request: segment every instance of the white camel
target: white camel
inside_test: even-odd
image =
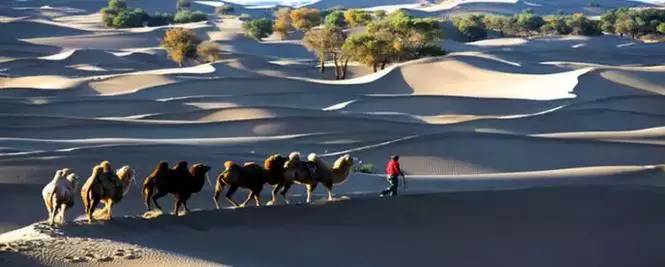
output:
[[[58,216],[60,217],[59,223],[64,224],[65,220],[66,210],[70,208],[74,205],[74,197],[77,190],[78,182],[78,176],[71,171],[71,169],[66,168],[56,171],[53,180],[45,186],[42,191],[42,196],[49,215],[49,224],[54,225]]]

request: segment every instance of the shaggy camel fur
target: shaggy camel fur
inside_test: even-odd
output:
[[[66,213],[66,210],[74,205],[74,197],[78,184],[78,177],[67,168],[56,171],[53,180],[45,186],[42,191],[42,196],[49,215],[49,223],[53,226],[56,222],[56,217],[60,217],[59,223],[64,225]]]
[[[173,194],[175,198],[175,202],[173,212],[177,216],[182,206],[187,214],[190,211],[186,204],[192,194],[200,192],[205,183],[210,167],[202,164],[195,164],[188,171],[187,167],[188,163],[184,161],[179,162],[173,169],[169,169],[167,162],[162,161],[158,164],[150,175],[145,179],[143,189],[144,201],[148,211],[152,210],[151,200],[159,210],[163,210],[156,200],[168,194]]]
[[[314,181],[314,176],[317,171],[317,166],[313,163],[300,160],[300,152],[292,152],[284,166],[284,172],[285,180],[289,181],[293,181],[300,184],[304,184],[308,181]],[[308,195],[307,202],[309,203],[311,199],[309,193]]]
[[[220,209],[219,198],[224,189],[225,185],[229,185],[230,187],[225,196],[228,201],[235,207],[240,207],[244,206],[254,197],[257,206],[260,206],[260,193],[263,189],[263,185],[267,182],[265,171],[262,167],[255,163],[250,162],[246,163],[242,166],[231,161],[226,161],[224,165],[225,166],[225,170],[217,176],[215,190],[213,200],[217,209]],[[250,193],[248,197],[242,204],[238,204],[232,197],[238,188],[245,188],[250,190]]]
[[[104,161],[94,167],[91,175],[83,186],[81,192],[84,209],[88,222],[92,223],[95,211],[99,203],[104,203],[104,208],[101,212],[105,214],[104,219],[109,220],[112,218],[112,206],[120,202],[124,196],[129,190],[131,184],[134,180],[134,172],[128,165],[123,167],[114,172],[109,161]]]
[[[272,200],[265,204],[270,205],[274,205],[277,201],[276,194],[282,189],[280,193],[284,199],[284,200],[288,205],[288,199],[286,196],[287,192],[294,182],[294,180],[290,179],[289,180],[285,179],[284,170],[284,166],[287,160],[288,159],[278,154],[274,154],[266,159],[264,162],[264,167],[267,183],[273,186],[272,195]]]
[[[312,194],[319,183],[323,184],[326,188],[328,192],[328,200],[333,200],[332,190],[334,185],[342,183],[347,180],[355,160],[348,154],[342,156],[335,161],[332,168],[328,167],[328,165],[314,153],[308,155],[308,162],[315,165],[316,168],[313,176],[308,177],[295,181],[305,185],[307,189],[307,202],[310,203]]]

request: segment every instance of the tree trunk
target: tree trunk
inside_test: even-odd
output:
[[[325,61],[322,57],[322,59],[320,59],[320,72],[323,73],[324,73],[325,67]]]
[[[339,80],[341,76],[340,69],[338,62],[337,54],[333,53],[332,55],[335,69],[335,79]]]
[[[378,64],[374,63],[373,64],[373,72],[375,72],[375,74],[378,70]]]
[[[381,65],[381,70],[384,70],[387,63],[387,62],[388,61],[384,60]]]
[[[341,79],[346,79],[347,70],[348,66],[349,59],[347,59],[349,58],[345,59],[342,69],[342,72]]]

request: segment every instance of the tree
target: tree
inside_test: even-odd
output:
[[[533,13],[528,11],[525,11],[517,15],[517,21],[516,19],[517,26],[519,26],[523,32],[527,33],[527,34],[531,32],[538,31],[545,23],[542,17],[538,16]]]
[[[390,46],[390,41],[382,36],[371,34],[366,32],[352,35],[347,39],[342,48],[343,52],[349,57],[354,60],[362,63],[372,68],[374,72],[378,71],[379,64],[386,61],[389,54]]]
[[[191,3],[187,0],[177,0],[176,3],[176,11],[182,11],[187,10],[191,7]]]
[[[188,58],[192,58],[196,55],[196,51],[197,47],[201,41],[191,29],[177,28],[172,28],[166,32],[162,42],[162,47],[164,47],[167,52],[168,56],[181,67],[182,67],[184,61]]]
[[[485,16],[483,19],[483,23],[485,24],[485,28],[488,29],[498,32],[502,38],[504,36],[504,32],[506,28],[510,23],[508,17],[496,15],[491,15],[493,16]]]
[[[113,19],[112,23],[114,27],[118,28],[122,28],[137,27],[142,26],[144,21],[147,21],[148,16],[144,11],[140,9],[131,10],[123,10],[118,13]]]
[[[635,38],[638,32],[639,27],[636,21],[631,18],[627,18],[619,19],[615,24],[615,31],[621,35],[625,34],[629,34],[632,38]]]
[[[344,12],[340,10],[334,10],[329,14],[325,17],[325,21],[324,24],[328,27],[340,27],[345,28],[347,25],[344,16]]]
[[[344,12],[344,19],[347,25],[351,27],[355,27],[361,25],[365,25],[372,21],[372,17],[370,13],[367,11],[355,9],[350,9]],[[383,15],[384,15],[385,18],[385,12]]]
[[[292,24],[290,15],[291,9],[284,7],[280,8],[274,13],[275,19],[273,27],[273,31],[277,33],[282,40],[287,38],[290,31],[294,30]]]
[[[226,15],[231,13],[235,11],[234,7],[226,4],[225,5],[219,6],[215,8],[215,13],[219,15]]]
[[[221,50],[217,44],[211,41],[207,41],[200,43],[197,47],[196,52],[199,58],[203,59],[210,63],[214,62],[220,59],[221,58],[220,54]]]
[[[273,33],[273,28],[272,21],[267,18],[259,18],[261,19],[256,19],[248,21],[243,24],[243,29],[246,36],[259,40],[268,36]]]
[[[322,20],[320,12],[318,9],[303,7],[291,11],[290,16],[292,25],[295,29],[303,31],[307,31],[312,28],[321,24],[321,20]]]
[[[556,16],[552,16],[548,17],[545,18],[545,24],[541,27],[541,31],[548,33],[566,34],[570,34],[573,30],[567,23],[567,19],[565,16],[557,15]]]
[[[185,23],[201,21],[207,20],[208,18],[206,14],[199,11],[195,11],[193,12],[189,10],[183,10],[177,12],[174,17],[174,22],[179,23]]]
[[[657,27],[657,31],[662,34],[665,34],[665,22],[661,22]]]
[[[319,58],[321,74],[325,69],[325,62],[328,58],[332,59],[335,66],[335,79],[345,79],[346,67],[348,60],[340,65],[343,56],[342,49],[346,36],[341,27],[332,27],[321,27],[312,29],[306,33],[303,39],[303,43],[305,47]]]
[[[574,15],[566,17],[565,24],[570,29],[570,33],[577,35],[584,35],[588,36],[593,35],[601,35],[601,27],[599,23],[591,20],[582,14],[574,14]]]
[[[120,10],[127,9],[127,6],[126,1],[122,0],[110,0],[108,3],[108,8],[114,10]]]
[[[475,41],[480,40],[486,38],[487,34],[487,30],[483,21],[483,15],[469,15],[464,17],[456,17],[453,22],[454,24],[462,35],[465,36],[468,41]]]

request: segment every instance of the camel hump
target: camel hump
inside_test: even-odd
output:
[[[299,160],[300,158],[300,153],[298,152],[293,152],[289,154],[289,160]]]
[[[315,162],[318,160],[318,157],[316,153],[310,153],[307,158],[308,158],[308,161]]]
[[[254,162],[245,162],[243,166],[247,167],[246,166],[258,165]]]

